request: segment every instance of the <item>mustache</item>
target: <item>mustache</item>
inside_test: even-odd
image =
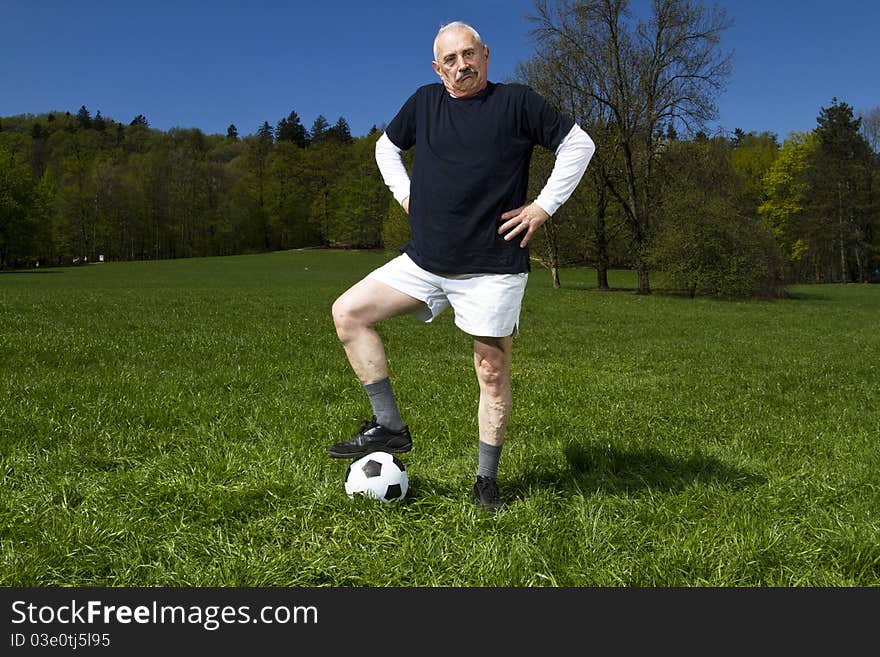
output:
[[[464,69],[458,73],[456,77],[456,81],[457,81],[461,80],[462,76],[468,74],[475,74],[476,72],[475,70],[469,67],[465,69]]]

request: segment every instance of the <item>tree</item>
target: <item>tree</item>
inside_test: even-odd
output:
[[[731,162],[734,172],[743,180],[744,188],[743,210],[755,211],[765,199],[763,180],[779,153],[779,146],[775,134],[767,132],[757,134],[753,132],[745,133],[737,128],[730,153]]]
[[[77,113],[76,117],[78,122],[81,127],[86,129],[92,127],[90,113],[87,108],[83,104]]]
[[[252,209],[251,215],[255,229],[255,234],[259,236],[259,250],[269,250],[272,241],[266,200],[269,181],[268,164],[274,141],[272,129],[267,120],[259,129],[254,139],[249,140],[245,154],[249,167],[256,205]]]
[[[861,121],[861,128],[862,134],[872,151],[876,154],[880,154],[880,105],[869,110],[859,112],[859,117]]]
[[[343,143],[350,143],[352,139],[348,123],[344,117],[340,116],[336,124],[328,130],[328,137],[335,139]]]
[[[192,257],[205,251],[206,232],[205,225],[210,214],[206,154],[209,146],[205,135],[199,129],[171,129],[165,137],[167,163],[173,173],[168,182],[168,215],[171,232],[169,245],[172,257]]]
[[[817,230],[812,209],[809,204],[811,189],[809,172],[814,162],[818,145],[815,133],[793,133],[785,140],[778,155],[763,178],[764,199],[757,211],[765,223],[774,233],[792,271],[794,280],[810,271],[814,273],[814,281],[822,280],[820,269],[821,258],[819,254],[822,247],[821,231]]]
[[[610,193],[607,182],[617,152],[603,150],[600,158],[594,155],[585,177],[586,187],[582,182],[569,200],[544,225],[535,239],[531,257],[550,270],[554,287],[561,287],[560,268],[563,264],[587,261],[595,266],[597,274],[597,287],[602,290],[609,290],[607,274],[610,263],[610,235],[617,232],[607,226]],[[585,126],[596,142],[608,143],[604,136],[608,126],[607,110],[579,92],[579,80],[582,72],[574,61],[557,59],[540,54],[532,60],[518,67],[519,76],[529,85],[536,89],[555,106],[572,116],[578,124]],[[530,178],[530,186],[543,186],[552,168],[548,154],[538,149],[533,157]],[[578,255],[560,252],[568,246],[568,250],[583,247]],[[529,193],[536,197],[541,187],[534,187]]]
[[[869,281],[878,263],[878,234],[880,230],[876,192],[878,177],[877,157],[861,133],[860,120],[855,117],[851,107],[835,98],[829,107],[820,109],[816,130],[807,134],[793,134],[784,144],[778,156],[764,178],[765,200],[759,208],[760,215],[773,229],[789,261],[792,279],[819,282]]]
[[[140,126],[149,127],[149,124],[146,118],[143,114],[139,114],[128,124],[131,126]]]
[[[238,132],[236,127],[234,124],[230,124],[227,129],[227,136],[226,134],[227,139],[234,141],[238,140]]]
[[[306,246],[316,243],[318,238],[309,224],[309,211],[312,200],[312,191],[306,183],[307,177],[303,174],[306,163],[306,151],[292,140],[278,140],[268,161],[268,181],[266,207],[268,219],[273,235],[276,236],[278,248],[286,249]]]
[[[335,138],[328,139],[324,144],[328,154],[335,154],[338,164],[338,172],[330,182],[327,199],[327,220],[324,236],[328,243],[335,246],[363,248],[376,248],[382,244],[382,220],[386,213],[389,193],[382,180],[375,162],[375,144],[380,135],[341,143]]]
[[[119,162],[119,185],[121,189],[121,210],[114,230],[117,241],[114,249],[109,252],[112,257],[121,260],[134,260],[146,258],[150,255],[151,220],[154,200],[150,193],[150,173],[147,166],[148,158],[144,153],[134,151]]]
[[[0,269],[16,266],[20,261],[32,255],[36,247],[34,240],[33,210],[36,204],[35,194],[36,186],[26,161],[22,157],[0,146]]]
[[[71,133],[65,130],[54,133],[50,141],[53,154],[49,167],[56,185],[54,192],[55,208],[59,220],[55,227],[58,248],[65,257],[87,257],[94,261],[97,230],[95,164],[100,145],[97,132],[90,130],[79,130]]]
[[[782,289],[782,260],[772,233],[759,222],[751,208],[742,205],[746,181],[735,174],[729,153],[731,145],[724,137],[701,141],[675,141],[664,153],[663,181],[656,216],[655,235],[648,252],[648,261],[674,287],[688,290],[691,296],[700,293],[732,297],[778,296]]]
[[[267,155],[274,141],[274,135],[273,130],[268,121],[264,121],[264,122],[257,131],[256,136],[261,148],[263,148]]]
[[[281,119],[278,123],[275,132],[276,140],[280,142],[283,141],[289,141],[295,143],[299,148],[304,148],[308,142],[307,133],[299,117],[295,111],[291,111],[288,117]]]
[[[319,143],[327,138],[330,128],[328,121],[323,115],[318,115],[312,125],[309,136],[312,143]]]
[[[828,228],[827,236],[833,240],[839,257],[839,268],[833,279],[848,282],[868,280],[869,237],[877,223],[871,208],[871,149],[860,132],[860,119],[855,117],[851,106],[834,98],[830,107],[821,108],[817,121],[816,133],[819,146],[815,163],[814,201],[817,213],[823,217]]]
[[[731,57],[718,48],[721,35],[731,24],[720,7],[706,8],[692,0],[653,0],[650,19],[643,21],[633,19],[627,0],[576,0],[559,2],[555,12],[549,9],[546,0],[538,0],[535,35],[540,45],[542,57],[558,62],[567,62],[578,73],[567,82],[574,87],[566,93],[574,93],[586,103],[600,108],[609,118],[611,143],[599,144],[597,155],[604,149],[620,155],[620,170],[607,179],[611,192],[624,209],[634,244],[639,293],[650,293],[649,267],[645,257],[652,235],[657,185],[655,166],[666,141],[656,138],[672,122],[692,134],[717,114],[713,101],[731,72]]]

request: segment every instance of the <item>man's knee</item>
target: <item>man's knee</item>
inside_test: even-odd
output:
[[[477,358],[477,374],[481,382],[488,385],[498,385],[503,381],[504,375],[504,371],[502,365],[499,361],[488,357],[482,356]]]
[[[349,295],[343,294],[332,305],[331,312],[337,335],[341,341],[345,341],[363,325],[363,321],[359,318],[358,308]]]
[[[482,384],[490,389],[500,389],[508,384],[510,373],[510,360],[509,351],[501,345],[496,346],[488,345],[480,345],[475,351],[475,368],[479,379]]]

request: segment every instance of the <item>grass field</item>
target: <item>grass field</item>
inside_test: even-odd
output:
[[[476,387],[469,338],[455,329],[450,312],[429,327],[401,317],[381,326],[397,395],[416,444],[403,458],[410,475],[410,493],[400,506],[347,498],[342,488],[346,462],[325,457],[327,444],[349,437],[370,410],[333,331],[329,311],[334,297],[388,256],[378,253],[305,251],[243,257],[116,264],[0,275],[0,584],[7,586],[875,586],[880,585],[880,286],[794,287],[786,300],[746,302],[636,294],[629,272],[613,272],[614,292],[598,292],[593,271],[563,270],[561,291],[552,289],[547,272],[536,270],[529,281],[513,364],[514,408],[498,480],[510,508],[495,517],[477,513],[468,497],[476,466]]]

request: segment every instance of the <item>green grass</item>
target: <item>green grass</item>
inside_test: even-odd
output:
[[[370,409],[336,339],[329,313],[333,298],[388,256],[377,253],[304,251],[255,256],[103,265],[0,275],[0,584],[9,586],[873,586],[880,584],[880,365],[880,286],[818,286],[791,288],[792,298],[778,301],[693,300],[668,294],[636,295],[629,272],[612,272],[613,293],[598,292],[593,271],[563,270],[563,289],[554,291],[544,270],[532,272],[514,352],[514,408],[498,480],[511,506],[496,517],[476,513],[468,496],[476,466],[476,385],[469,338],[455,329],[450,311],[431,326],[400,317],[381,326],[400,406],[415,438],[415,450],[404,456],[411,482],[408,498],[397,507],[347,498],[342,488],[346,462],[325,457],[327,444],[349,437]]]

